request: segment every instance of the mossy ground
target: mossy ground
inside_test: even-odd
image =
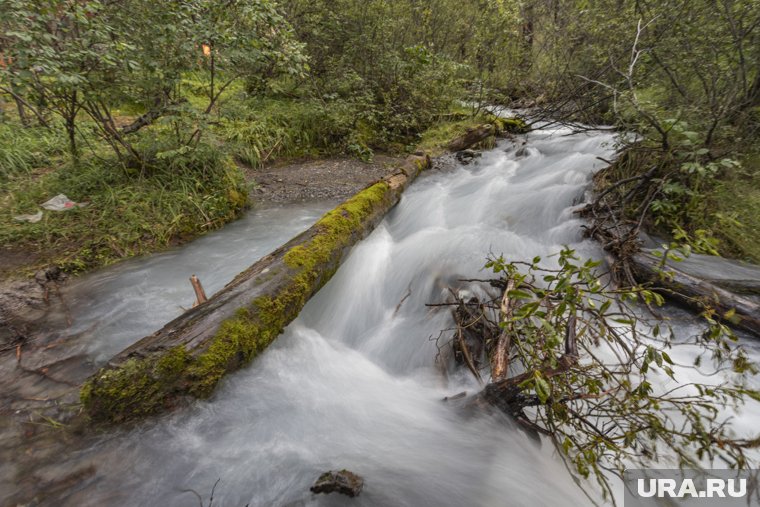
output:
[[[469,130],[484,124],[494,125],[496,135],[504,133],[521,134],[531,130],[521,118],[502,118],[486,113],[474,116],[467,116],[462,119],[441,122],[433,126],[422,134],[418,148],[429,153],[433,156],[438,156],[446,151],[446,146],[454,139],[465,134]]]

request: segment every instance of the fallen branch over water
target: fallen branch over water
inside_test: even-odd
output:
[[[211,298],[172,321],[159,331],[142,339],[113,358],[86,382],[81,391],[81,401],[88,415],[96,422],[118,422],[171,409],[187,397],[205,397],[211,394],[223,376],[244,366],[269,345],[298,314],[306,303],[333,275],[352,246],[371,232],[384,216],[398,201],[403,191],[430,162],[428,156],[412,156],[393,174],[368,187],[323,216],[315,225],[251,266]]]
[[[734,408],[751,399],[760,400],[760,394],[745,387],[745,378],[756,372],[727,326],[705,318],[705,333],[676,337],[666,323],[642,318],[634,302],[642,300],[655,305],[664,303],[661,295],[640,286],[621,290],[603,282],[596,270],[600,263],[589,260],[580,262],[571,249],[561,251],[557,268],[546,268],[538,257],[531,262],[506,262],[502,257],[487,264],[500,278],[480,281],[462,291],[450,290],[453,299],[434,308],[451,308],[455,325],[447,346],[455,352],[450,356],[480,379],[491,377],[480,393],[462,402],[469,409],[497,408],[533,436],[546,435],[563,458],[569,471],[583,480],[593,476],[605,494],[613,494],[609,479],[629,467],[646,467],[660,460],[677,459],[681,467],[698,467],[702,459],[719,460],[739,468],[752,466],[744,450],[758,445],[757,435],[737,439],[725,417],[725,408]],[[720,383],[699,384],[690,381],[684,370],[698,368],[703,358],[712,358],[715,371],[723,373]],[[693,364],[678,364],[670,357],[671,349],[683,345],[694,354],[694,345],[700,349]],[[492,288],[499,288],[501,295],[493,295]]]
[[[455,152],[467,149],[483,141],[496,133],[494,125],[488,124],[484,124],[469,130],[463,135],[451,141],[447,146],[448,150]]]

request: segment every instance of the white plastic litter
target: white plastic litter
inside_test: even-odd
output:
[[[43,216],[43,212],[41,210],[34,214],[18,215],[13,217],[16,221],[25,222],[36,223],[41,220]]]
[[[70,200],[65,194],[60,194],[40,205],[45,209],[53,211],[63,211],[77,207],[81,207],[86,205],[88,203],[77,203]]]

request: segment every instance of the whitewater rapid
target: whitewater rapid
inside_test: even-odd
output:
[[[546,128],[512,140],[502,140],[473,163],[443,171],[429,171],[405,192],[400,202],[369,237],[356,246],[333,278],[312,300],[278,340],[248,367],[226,378],[211,399],[194,403],[190,408],[102,438],[70,460],[90,460],[97,468],[95,479],[65,500],[64,505],[199,505],[192,489],[207,502],[215,482],[214,505],[229,506],[530,506],[585,505],[591,503],[575,485],[551,445],[534,442],[501,415],[463,415],[441,399],[460,392],[476,393],[478,386],[465,371],[444,379],[435,363],[437,334],[451,324],[448,312],[424,306],[447,299],[447,288],[460,278],[487,277],[482,270],[489,253],[515,260],[551,256],[567,244],[584,257],[601,257],[600,247],[582,236],[582,221],[574,212],[582,204],[592,175],[615,155],[615,137],[609,132],[573,133],[567,128]],[[254,230],[233,226],[190,248],[192,253],[128,266],[105,281],[99,299],[115,298],[134,285],[130,301],[154,308],[160,316],[143,321],[135,317],[110,324],[118,336],[108,343],[91,344],[97,356],[109,354],[160,326],[167,314],[179,312],[162,287],[168,279],[198,271],[211,293],[230,279],[253,245],[269,244],[260,236],[284,226],[276,220]],[[365,491],[356,499],[311,494],[308,489],[322,471],[346,468],[365,477]],[[320,207],[295,212],[285,227],[302,230],[322,212]],[[95,307],[79,319],[82,326],[113,306]],[[93,334],[103,335],[93,323]]]

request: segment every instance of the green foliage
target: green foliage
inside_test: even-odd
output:
[[[742,159],[740,168],[729,171],[726,177],[720,179],[706,197],[712,211],[712,219],[707,225],[721,241],[720,249],[723,253],[760,264],[760,157],[756,154],[749,154]]]
[[[79,158],[77,123],[79,113],[86,113],[119,158],[139,159],[139,153],[128,138],[129,132],[120,131],[111,112],[121,103],[129,102],[159,109],[159,116],[167,107],[181,102],[182,74],[194,71],[202,83],[207,100],[200,113],[208,114],[228,87],[241,77],[266,75],[273,78],[281,74],[297,75],[302,71],[305,60],[287,24],[270,0],[220,2],[199,0],[170,4],[133,0],[122,2],[102,2],[98,0],[46,0],[41,2],[25,0],[2,0],[0,26],[2,30],[3,63],[0,67],[0,86],[20,103],[19,113],[29,107],[43,123],[47,112],[53,112],[64,118],[72,159]],[[188,108],[174,108],[174,115],[190,114],[191,121],[174,123],[175,129],[187,125],[189,132],[179,132],[175,139],[180,146],[198,143],[206,121]]]
[[[219,122],[212,127],[211,134],[220,139],[237,160],[253,168],[258,168],[268,161],[284,157],[319,156],[356,151],[350,146],[355,140],[359,128],[356,122],[356,109],[346,102],[338,101],[328,104],[318,100],[305,98],[299,100],[251,98],[225,108]]]
[[[310,74],[316,95],[325,101],[344,100],[360,106],[357,119],[370,127],[375,138],[366,144],[410,143],[421,132],[433,124],[439,115],[447,112],[455,100],[462,97],[469,68],[457,48],[464,49],[462,42],[450,38],[450,25],[442,33],[444,19],[461,22],[451,3],[436,2],[436,6],[414,6],[406,2],[383,2],[371,0],[368,4],[345,0],[336,3],[322,0],[315,2],[298,1],[288,3],[286,13],[310,55]]]
[[[24,129],[21,125],[9,122],[0,124],[0,183],[7,183],[11,178],[29,176],[34,170],[48,170],[58,165],[66,151],[66,142],[60,131],[41,128],[32,128]]]
[[[500,382],[518,389],[519,395],[511,394],[510,411],[528,427],[548,434],[574,474],[584,478],[594,477],[606,495],[611,493],[608,472],[621,474],[626,467],[651,467],[653,463],[699,468],[702,458],[739,467],[751,466],[743,451],[752,445],[751,440],[738,439],[724,419],[723,409],[740,406],[750,398],[757,399],[759,394],[746,388],[747,377],[757,372],[729,329],[705,314],[705,332],[691,338],[676,336],[663,322],[645,320],[635,304],[663,305],[663,296],[646,288],[614,289],[603,282],[596,270],[600,262],[579,259],[574,251],[566,248],[559,253],[556,268],[547,268],[538,257],[529,262],[507,262],[502,258],[490,260],[486,266],[513,284],[505,296],[511,303],[511,312],[498,321],[511,339],[509,367],[512,377]],[[706,358],[729,377],[720,385],[694,383],[680,376],[690,365],[676,367],[670,351],[681,347],[700,350],[694,368]],[[497,387],[499,382],[487,387],[497,393],[496,404],[511,392]],[[665,380],[667,388],[657,388]]]
[[[648,160],[625,177],[647,174],[655,166],[657,171],[644,186],[635,182],[616,194],[627,207],[625,218],[651,226],[700,252],[755,258],[756,241],[742,241],[739,230],[744,229],[755,237],[751,214],[741,226],[737,210],[718,189],[736,188],[735,179],[744,172],[736,163],[754,150],[760,129],[756,113],[760,100],[760,36],[754,28],[760,21],[760,4],[747,0],[716,2],[701,0],[668,0],[660,2],[621,2],[606,0],[598,2],[584,2],[580,11],[577,2],[525,2],[523,13],[531,31],[530,46],[525,48],[530,66],[523,68],[522,74],[539,103],[550,101],[550,114],[590,123],[606,122],[639,135],[633,147]],[[752,200],[746,204],[750,210],[755,208],[754,195],[746,190],[741,194]],[[622,142],[621,147],[631,148],[632,143]]]

